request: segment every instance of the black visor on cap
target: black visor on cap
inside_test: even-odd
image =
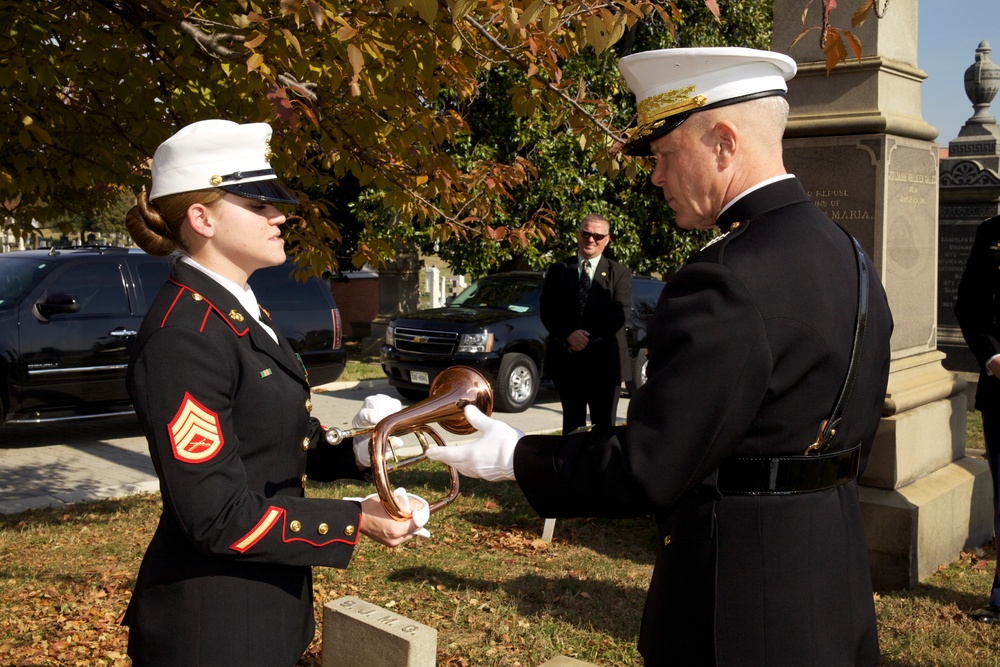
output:
[[[230,183],[218,186],[221,190],[240,196],[261,201],[290,204],[296,204],[300,203],[276,180],[261,180],[239,183]]]
[[[621,152],[626,155],[633,156],[650,156],[649,146],[653,141],[675,129],[683,123],[694,112],[688,112],[681,114],[669,117],[661,121],[647,134],[640,138],[635,139],[628,142],[624,145]]]

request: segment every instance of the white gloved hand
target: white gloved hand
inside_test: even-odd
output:
[[[384,418],[401,410],[402,406],[401,401],[384,394],[376,394],[365,398],[363,405],[352,419],[352,428],[366,428],[373,427]],[[371,438],[371,433],[353,437],[353,445],[356,462],[359,468],[370,468],[371,464],[369,445]],[[394,436],[390,436],[390,441],[393,446],[400,446],[402,441]]]
[[[386,546],[394,547],[416,536],[430,538],[430,533],[424,526],[430,518],[429,504],[422,498],[414,494],[410,494],[400,487],[393,492],[397,504],[401,510],[412,513],[411,519],[404,521],[397,521],[387,513],[378,494],[372,494],[363,498],[344,498],[344,500],[360,501],[364,515],[361,525],[361,532],[370,538]],[[417,510],[411,510],[415,505]]]
[[[452,467],[465,476],[490,481],[514,480],[513,460],[516,444],[525,435],[521,431],[503,422],[486,416],[476,407],[470,404],[463,409],[467,420],[482,436],[471,444],[442,447],[438,446],[430,447],[425,453],[427,458],[440,461]]]
[[[411,513],[411,519],[415,525],[420,528],[411,535],[426,538],[431,538],[431,533],[423,526],[429,521],[430,515],[429,503],[420,496],[406,492],[404,488],[400,487],[394,490],[394,496],[397,504],[400,510]],[[418,507],[415,511],[412,509],[415,504]]]

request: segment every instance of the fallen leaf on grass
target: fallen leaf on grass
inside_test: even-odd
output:
[[[942,620],[960,620],[963,616],[960,610],[954,605],[943,605],[938,608],[939,614],[939,618]]]

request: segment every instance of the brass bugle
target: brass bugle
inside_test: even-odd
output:
[[[382,504],[388,514],[398,521],[408,520],[413,514],[398,507],[388,475],[391,471],[423,460],[427,457],[423,454],[386,464],[386,451],[390,437],[415,433],[425,453],[428,447],[427,437],[432,438],[438,446],[445,446],[444,440],[428,424],[437,423],[448,432],[459,435],[471,434],[476,430],[465,418],[463,410],[467,405],[474,405],[487,416],[492,415],[493,403],[492,388],[484,376],[473,368],[462,366],[452,366],[441,372],[431,385],[428,398],[384,418],[373,428],[369,448],[374,482]],[[449,495],[430,504],[428,511],[432,513],[452,502],[459,495],[459,477],[457,471],[448,466],[451,483]]]

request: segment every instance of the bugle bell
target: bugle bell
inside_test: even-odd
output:
[[[463,408],[468,405],[474,405],[487,416],[492,415],[493,403],[492,387],[481,373],[467,366],[452,366],[441,372],[431,385],[428,398],[384,418],[376,426],[344,430],[332,428],[327,431],[325,439],[332,444],[339,444],[343,439],[371,432],[372,436],[369,445],[373,479],[382,504],[389,515],[400,521],[408,520],[412,514],[399,508],[388,476],[390,472],[426,459],[425,453],[429,445],[427,437],[433,439],[438,446],[445,446],[444,440],[428,425],[435,422],[448,432],[459,435],[467,435],[476,431],[464,417]],[[386,461],[386,449],[390,446],[390,437],[411,434],[416,434],[423,453],[401,460]],[[451,484],[449,495],[430,504],[428,511],[432,513],[452,502],[459,494],[459,477],[457,471],[448,466]]]

